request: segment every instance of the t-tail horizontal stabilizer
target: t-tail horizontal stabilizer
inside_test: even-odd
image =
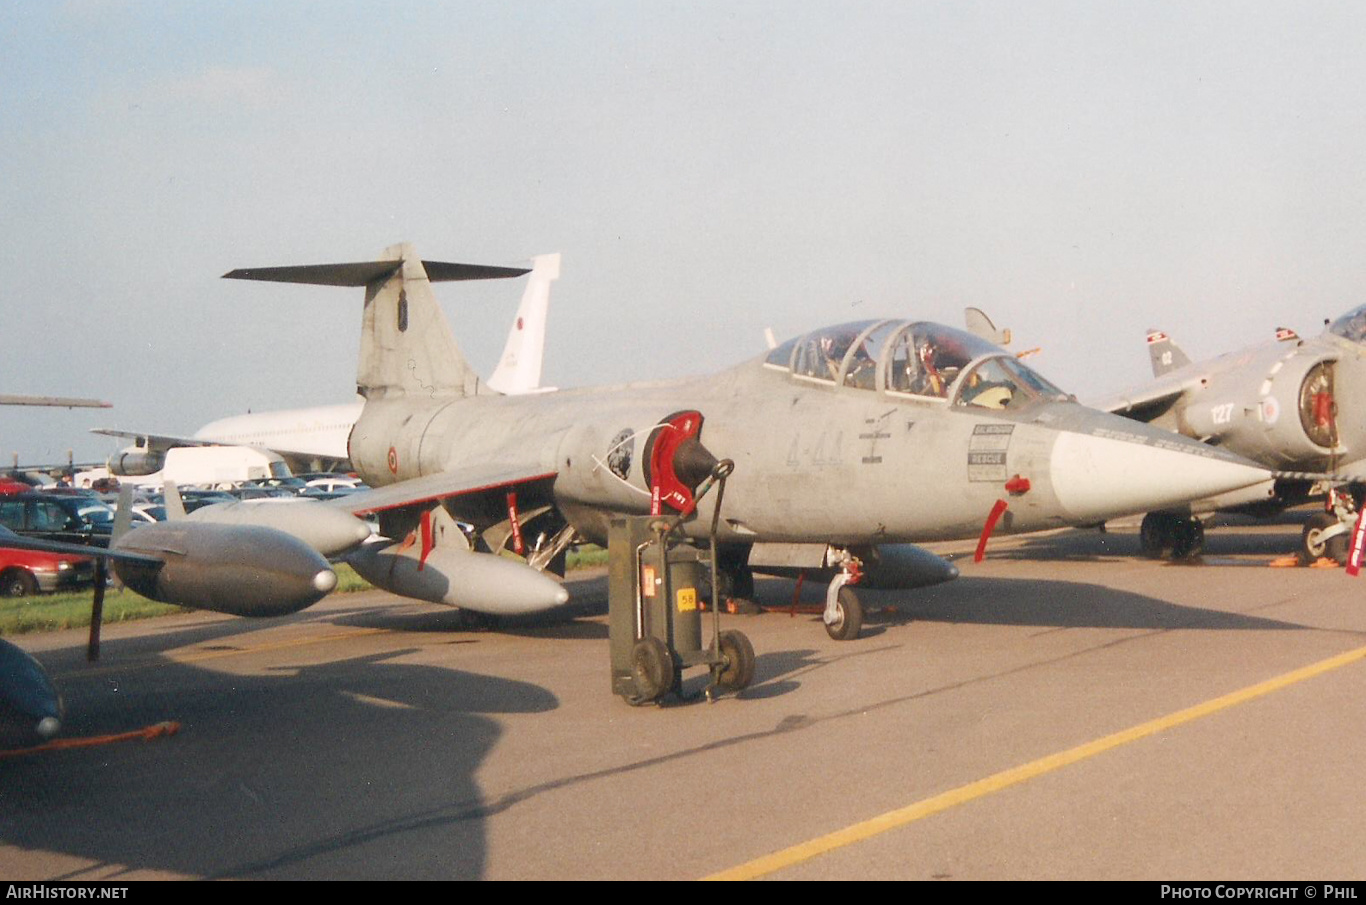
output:
[[[401,259],[369,262],[234,269],[222,276],[226,279],[234,279],[348,287],[361,287],[393,275],[402,265]],[[518,268],[441,262],[422,260],[421,264],[429,282],[463,281],[514,278],[530,272],[527,268]]]
[[[378,261],[355,263],[239,269],[225,274],[226,278],[365,287],[364,313],[356,391],[368,400],[398,397],[458,398],[478,393],[479,377],[469,366],[433,294],[431,282],[510,278],[526,274],[528,269],[425,261],[417,257],[412,245],[405,243],[386,248]]]

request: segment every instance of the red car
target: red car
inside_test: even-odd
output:
[[[33,551],[0,548],[0,597],[18,597],[40,592],[77,589],[94,585],[94,561],[88,557]]]

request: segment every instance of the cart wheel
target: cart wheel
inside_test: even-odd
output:
[[[672,657],[664,643],[654,636],[637,641],[632,650],[632,676],[637,692],[637,700],[642,702],[658,700],[662,695],[673,687],[675,670]]]
[[[755,655],[751,643],[743,633],[733,630],[727,630],[720,633],[718,641],[719,652],[724,661],[718,672],[715,683],[720,688],[727,691],[739,691],[749,686],[753,679],[755,664]]]
[[[838,616],[834,623],[825,626],[830,637],[835,640],[852,640],[858,637],[863,621],[863,608],[852,588],[846,586],[840,588],[837,594],[837,604]]]

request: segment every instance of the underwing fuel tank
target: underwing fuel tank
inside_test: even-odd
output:
[[[499,616],[533,614],[567,604],[569,592],[557,582],[524,563],[492,554],[474,552],[454,544],[441,545],[429,551],[424,561],[419,545],[383,545],[377,543],[366,545],[346,559],[359,574],[374,585],[399,595],[453,606],[463,609]]]
[[[179,520],[142,526],[125,534],[112,546],[115,551],[147,554],[162,559],[160,566],[114,560],[113,566],[120,579],[131,589],[153,600],[247,617],[268,617],[294,613],[320,600],[336,586],[337,577],[323,557],[303,541],[284,532],[260,525],[233,525]]]
[[[45,671],[31,656],[9,642],[0,640],[0,748],[25,747],[43,743],[58,733],[62,716],[62,702]]]
[[[255,525],[273,528],[300,539],[325,557],[338,555],[359,545],[372,535],[368,525],[348,512],[325,506],[316,501],[297,499],[266,499],[218,503],[196,509],[185,517],[188,521],[220,524]]]

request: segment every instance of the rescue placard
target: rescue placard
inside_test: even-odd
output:
[[[979,424],[975,425],[970,439],[967,460],[967,477],[970,482],[992,482],[1005,481],[1009,476],[1007,472],[1007,453],[1014,428],[1013,424]]]

